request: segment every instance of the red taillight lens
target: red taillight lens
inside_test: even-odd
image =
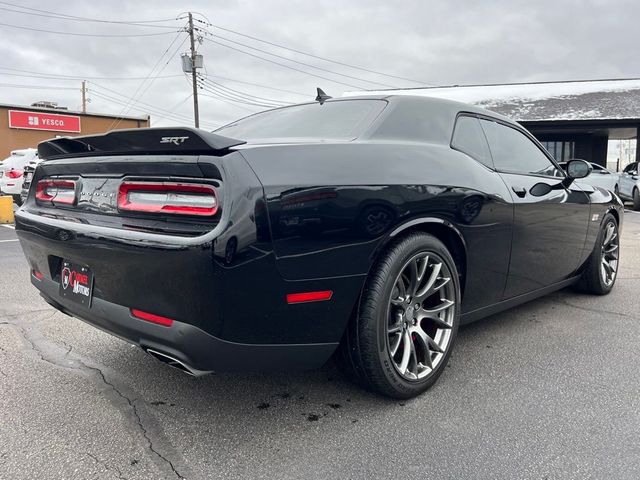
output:
[[[36,189],[36,198],[38,201],[56,204],[60,204],[73,205],[76,200],[76,182],[72,180],[45,179],[38,182]]]
[[[146,312],[136,309],[130,309],[131,315],[139,319],[143,320],[160,325],[168,327],[172,326],[173,320],[169,318],[161,316]]]
[[[162,213],[205,216],[212,216],[218,211],[218,202],[215,188],[209,185],[166,182],[124,182],[119,186],[118,199],[118,210],[152,213]]]
[[[8,172],[7,173],[7,177],[12,179],[16,179],[22,177],[23,173],[23,172],[17,170],[13,170],[13,169]]]
[[[329,290],[327,291],[305,292],[301,293],[287,294],[286,298],[288,304],[292,304],[301,303],[321,301],[326,301],[332,299],[333,291]]]

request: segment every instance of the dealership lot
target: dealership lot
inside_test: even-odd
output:
[[[373,396],[351,385],[331,364],[318,371],[293,374],[218,374],[194,379],[159,363],[135,347],[51,309],[29,284],[28,269],[12,228],[0,225],[0,478],[128,478],[426,478],[640,478],[640,376],[638,348],[640,341],[640,213],[628,212],[623,228],[622,259],[617,286],[608,297],[589,297],[565,290],[461,329],[448,370],[431,390],[415,400],[400,403]]]

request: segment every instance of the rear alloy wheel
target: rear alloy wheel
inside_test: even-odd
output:
[[[615,219],[611,214],[607,214],[604,219],[594,248],[585,270],[582,274],[578,287],[585,292],[600,295],[608,294],[614,286],[619,265],[619,234],[618,225]]]
[[[353,321],[346,338],[346,345],[353,369],[359,378],[369,389],[394,398],[410,398],[423,392],[435,382],[446,366],[457,333],[460,301],[459,279],[454,261],[444,245],[434,237],[420,233],[410,235],[392,245],[375,266],[367,282],[361,301],[357,318]]]
[[[632,202],[633,200],[633,210],[638,211],[640,210],[640,192],[638,188],[636,186],[633,191]]]

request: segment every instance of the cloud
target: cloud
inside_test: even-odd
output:
[[[478,2],[473,0],[407,1],[328,1],[255,0],[197,1],[178,4],[169,1],[147,2],[99,2],[69,1],[57,8],[50,2],[33,0],[24,6],[78,16],[112,20],[172,19],[187,10],[195,11],[198,19],[326,58],[433,84],[497,83],[590,78],[632,77],[640,74],[640,62],[634,50],[639,41],[635,18],[640,14],[640,4],[632,1],[505,1]],[[157,63],[150,81],[97,79],[89,84],[90,111],[120,114],[151,114],[153,125],[186,124],[193,114],[188,80],[181,76],[180,54],[186,51],[185,34],[170,31],[158,36],[128,38],[67,36],[0,26],[0,83],[74,88],[74,90],[45,90],[0,86],[0,102],[25,105],[37,100],[51,100],[75,110],[80,104],[80,80],[19,77],[16,69],[82,77],[147,77]],[[356,86],[374,89],[389,85],[404,87],[418,84],[353,69],[294,53],[207,26],[211,33],[198,49],[204,56],[208,78],[236,91],[279,102],[304,102],[305,96],[231,81],[236,80],[307,94],[310,101],[317,85],[336,96]],[[161,28],[63,20],[0,10],[0,23],[40,29],[92,34],[165,33]],[[202,95],[200,107],[203,126],[212,127],[261,109]],[[328,79],[321,79],[267,62],[214,43],[213,40]],[[345,75],[351,78],[297,64],[228,41],[231,40]],[[143,103],[127,109],[123,105],[132,96]],[[185,21],[164,21],[178,30]],[[169,118],[161,119],[164,109],[173,110]],[[160,69],[166,78],[152,79]]]

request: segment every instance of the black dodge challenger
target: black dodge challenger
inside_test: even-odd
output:
[[[432,98],[393,95],[334,99],[271,110],[239,120],[212,133],[186,128],[162,128],[114,131],[97,136],[52,139],[39,145],[39,155],[46,160],[37,168],[27,200],[16,214],[16,229],[31,269],[31,279],[46,301],[61,311],[136,344],[158,359],[194,375],[220,370],[307,369],[321,366],[333,355],[367,388],[398,399],[416,396],[434,383],[446,366],[459,326],[572,284],[592,294],[608,294],[616,280],[623,206],[614,194],[579,182],[592,168],[582,160],[569,161],[566,173],[527,131],[507,118],[473,106]]]

